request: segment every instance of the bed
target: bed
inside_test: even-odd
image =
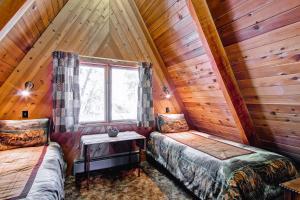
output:
[[[297,170],[291,161],[287,158],[278,154],[230,141],[225,140],[203,133],[191,130],[163,134],[159,132],[152,132],[147,143],[147,154],[169,171],[174,176],[178,179],[192,192],[201,199],[274,199],[280,196],[282,192],[279,184],[288,180],[293,179],[298,176]]]
[[[39,119],[37,120],[22,120],[18,121],[4,120],[0,121],[0,178],[0,199],[38,199],[57,200],[64,199],[64,181],[66,164],[65,164],[61,147],[57,143],[48,141],[48,131],[49,125],[48,119]],[[40,134],[43,133],[44,139],[40,139],[36,134]],[[13,134],[13,137],[9,136],[6,134]],[[36,143],[36,141],[41,142],[43,143]],[[28,138],[29,135],[33,138]],[[46,130],[42,132],[39,130]]]

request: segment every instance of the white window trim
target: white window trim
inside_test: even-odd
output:
[[[79,126],[84,126],[89,125],[87,126],[108,125],[113,125],[124,124],[128,125],[135,124],[137,123],[137,119],[132,119],[116,120],[112,120],[112,111],[111,113],[112,105],[112,98],[111,100],[112,92],[112,69],[117,68],[127,70],[138,70],[138,68],[133,66],[121,66],[111,64],[93,63],[80,63],[80,65],[92,67],[100,68],[104,68],[105,74],[104,78],[105,86],[105,91],[104,95],[105,101],[105,109],[104,113],[105,113],[104,119],[106,120],[102,121],[95,121],[87,122],[83,121],[79,122]]]

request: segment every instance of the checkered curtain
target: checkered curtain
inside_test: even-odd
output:
[[[53,118],[54,132],[67,132],[76,131],[79,120],[80,103],[79,82],[79,58],[78,54],[68,52],[54,51],[53,54]]]
[[[138,109],[137,116],[138,126],[143,127],[152,127],[154,124],[154,117],[153,104],[152,83],[152,63],[143,62],[140,64],[139,71],[139,76],[138,97]]]

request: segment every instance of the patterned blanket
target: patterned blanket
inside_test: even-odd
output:
[[[49,146],[32,147],[22,148],[4,151],[0,151],[0,161],[1,159],[0,168],[0,199],[26,199],[30,200],[36,199],[55,200],[64,199],[64,178],[65,164],[63,160],[62,152],[60,146],[56,143],[50,143]]]
[[[280,183],[293,179],[298,176],[297,170],[291,161],[285,157],[271,152],[233,142],[216,138],[203,133],[192,131],[194,134],[198,134],[204,137],[216,140],[254,152],[255,153],[233,157],[229,159],[223,160],[218,159],[208,154],[181,143],[163,134],[156,132],[151,133],[148,145],[147,153],[166,168],[172,174],[182,182],[192,192],[201,199],[249,199],[254,200],[273,199],[281,195],[282,190],[279,186]]]

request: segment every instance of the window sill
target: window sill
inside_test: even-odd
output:
[[[131,120],[127,121],[120,121],[104,122],[87,122],[85,123],[83,122],[79,124],[79,127],[94,126],[110,126],[125,125],[136,125],[137,123],[137,121]]]

